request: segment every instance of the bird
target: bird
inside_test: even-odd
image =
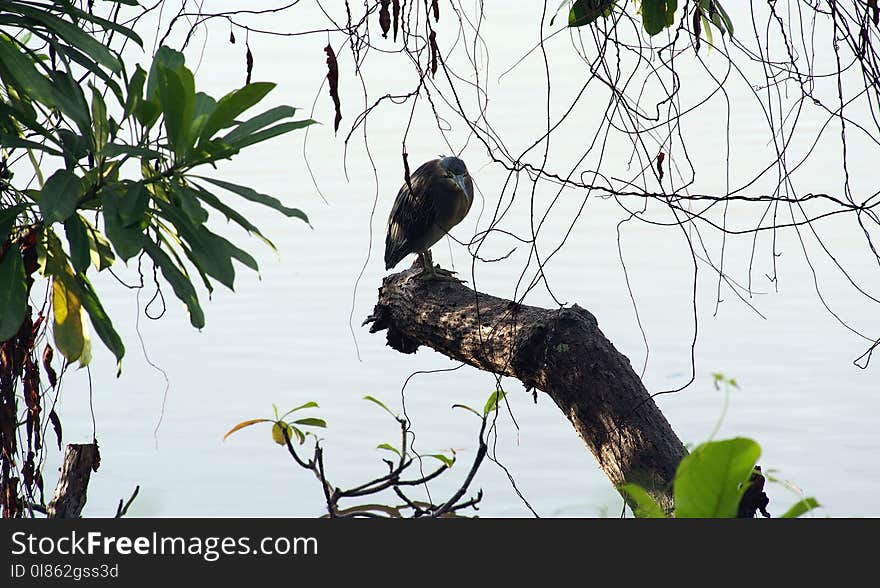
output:
[[[465,218],[473,203],[473,182],[464,162],[456,157],[441,157],[426,162],[420,166],[400,188],[388,219],[385,253],[384,257],[386,270],[390,270],[409,254],[417,253],[423,269],[419,277],[426,279],[436,279],[451,276],[452,272],[434,269],[430,247]]]

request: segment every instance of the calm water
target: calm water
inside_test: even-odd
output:
[[[155,322],[139,314],[154,292],[149,286],[139,296],[105,279],[106,305],[128,346],[122,377],[116,380],[110,355],[96,348],[92,371],[92,400],[103,464],[90,485],[87,516],[106,516],[139,484],[142,490],[131,511],[136,516],[314,516],[323,513],[318,483],[271,442],[268,426],[249,428],[222,442],[224,431],[245,418],[271,417],[273,402],[283,410],[315,399],[321,407],[311,413],[330,422],[324,435],[329,475],[338,486],[359,482],[385,471],[376,444],[398,440],[395,421],[361,397],[372,394],[399,411],[403,384],[413,372],[454,369],[458,364],[428,349],[407,357],[384,347],[384,335],[370,335],[359,324],[371,310],[384,271],[381,259],[385,220],[401,180],[400,149],[408,109],[384,105],[368,121],[369,153],[379,177],[375,180],[361,129],[354,134],[344,160],[344,137],[364,100],[347,54],[340,54],[344,125],[334,137],[329,98],[322,89],[313,117],[326,123],[309,134],[308,157],[325,203],[314,188],[302,156],[304,132],[274,141],[222,167],[222,177],[254,186],[308,212],[314,228],[251,206],[250,218],[278,245],[280,258],[251,239],[262,268],[260,276],[241,270],[234,294],[219,290],[203,300],[208,326],[196,333],[169,288],[165,317]],[[684,443],[705,441],[722,415],[724,395],[712,388],[710,373],[720,371],[739,380],[717,436],[751,435],[764,447],[760,463],[823,503],[822,516],[878,515],[877,367],[861,371],[851,363],[868,345],[837,323],[819,299],[796,233],[777,233],[777,284],[764,277],[773,272],[769,233],[760,236],[753,273],[753,311],[724,284],[716,312],[717,273],[701,262],[697,282],[698,340],[694,351],[695,383],[657,401]],[[681,230],[633,221],[621,226],[620,246],[648,346],[637,322],[618,251],[617,224],[629,215],[613,200],[590,198],[563,249],[545,268],[556,298],[591,309],[608,338],[641,369],[650,391],[678,388],[690,380],[694,276],[688,245]],[[505,382],[516,426],[506,410],[499,422],[496,456],[532,507],[542,516],[617,516],[622,503],[569,423],[543,394],[535,404],[517,381]],[[489,49],[490,120],[514,154],[526,149],[545,128],[545,74],[539,52],[507,75],[497,78],[537,42],[539,9],[496,2],[487,6],[484,39]],[[405,388],[406,409],[416,432],[416,450],[429,453],[456,447],[460,463],[430,487],[432,497],[442,497],[462,481],[475,449],[476,418],[450,407],[456,403],[481,406],[495,385],[492,375],[464,368],[414,376]],[[324,34],[298,38],[249,38],[255,59],[254,78],[278,81],[272,100],[309,109],[325,73]],[[226,27],[217,22],[208,39],[198,35],[187,62],[198,63],[197,86],[216,96],[244,81],[243,31],[230,46]],[[725,141],[716,124],[725,119],[726,103],[718,96],[685,129],[697,173],[696,192],[717,193],[725,190]],[[759,110],[744,88],[732,87],[731,186],[749,178],[771,153]],[[596,84],[550,144],[549,167],[568,171],[596,132],[608,98]],[[876,305],[866,304],[805,234],[824,298],[842,316],[875,337],[880,327]],[[454,236],[466,241],[486,225],[507,177],[472,140],[463,153],[482,195]],[[855,224],[843,219],[817,224],[817,232],[866,288],[876,295],[880,281]],[[518,247],[505,262],[475,265],[479,289],[510,298],[529,254],[526,247],[494,235],[481,252],[491,258]],[[588,75],[563,34],[548,42],[555,118],[568,106]],[[67,443],[91,439],[88,384],[84,371],[67,375],[59,403]],[[473,486],[485,490],[482,516],[530,516],[502,467],[487,462]],[[413,77],[397,57],[373,53],[364,72],[372,97],[410,90]],[[421,104],[406,144],[413,164],[450,151],[427,106]],[[538,243],[548,252],[559,243],[586,195],[566,189],[552,210]],[[611,140],[600,170],[608,176],[633,178],[639,166],[621,137]],[[724,270],[741,283],[747,282],[752,236],[727,239]],[[802,191],[840,192],[840,178],[809,164],[795,174]],[[527,235],[530,184],[524,175],[513,206],[501,227]],[[437,262],[469,274],[470,258],[460,244],[442,242],[433,249]],[[322,21],[309,7],[262,23],[287,32]],[[728,226],[753,227],[764,210],[731,206]],[[856,187],[867,189],[869,146],[849,162]],[[780,484],[770,486],[771,512],[780,515],[797,497]],[[683,57],[688,100],[706,93],[707,84]],[[823,119],[807,112],[794,151],[803,152]],[[450,116],[449,143],[457,151],[467,140],[466,126]],[[534,201],[541,214],[557,192],[553,185],[539,185]],[[705,247],[718,259],[720,239],[702,225]],[[527,303],[553,306],[549,292],[535,288]],[[833,140],[818,148],[836,162]],[[724,66],[717,54],[706,57],[710,68]],[[668,213],[657,207],[652,218],[669,222]],[[540,164],[541,149],[526,158]]]

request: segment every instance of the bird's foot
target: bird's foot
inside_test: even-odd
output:
[[[442,281],[464,283],[464,281],[454,276],[457,272],[450,270],[442,269],[439,265],[437,266],[430,266],[427,268],[422,268],[422,271],[415,277],[418,279],[428,281]]]

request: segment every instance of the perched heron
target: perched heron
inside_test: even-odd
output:
[[[455,157],[444,157],[426,162],[411,174],[409,184],[405,182],[399,191],[389,217],[386,240],[385,257],[386,269],[391,269],[410,253],[417,253],[423,268],[423,277],[436,278],[439,274],[434,268],[430,252],[431,247],[466,216],[473,202],[473,182],[463,161]],[[441,270],[442,275],[451,275],[447,270]]]

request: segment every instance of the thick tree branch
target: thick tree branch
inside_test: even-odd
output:
[[[100,461],[97,443],[87,444],[68,444],[66,450],[59,480],[56,486],[54,497],[47,506],[47,513],[49,518],[79,518],[86,502],[88,485],[90,478],[90,474],[98,469]]]
[[[517,378],[529,389],[538,389],[548,394],[572,423],[614,486],[632,482],[644,487],[666,511],[672,511],[672,483],[677,466],[686,453],[682,444],[632,368],[628,359],[615,349],[599,329],[596,319],[590,312],[577,306],[556,310],[527,306],[477,292],[459,283],[421,280],[414,278],[419,270],[411,269],[385,278],[373,313],[364,323],[372,323],[370,332],[387,331],[387,344],[402,353],[414,353],[419,346],[427,346],[451,358],[492,373]]]

